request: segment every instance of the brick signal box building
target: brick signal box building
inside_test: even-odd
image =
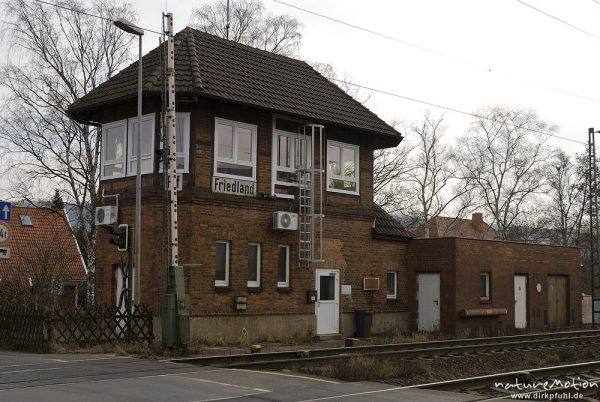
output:
[[[310,335],[353,334],[355,310],[373,310],[373,332],[394,334],[408,329],[407,270],[406,261],[409,232],[373,203],[373,150],[395,146],[403,139],[399,133],[303,62],[265,52],[186,28],[175,36],[177,135],[177,167],[182,176],[178,199],[179,259],[185,270],[186,288],[191,300],[191,337],[212,340],[281,339]],[[101,172],[100,186],[106,195],[119,195],[118,223],[134,224],[136,153],[135,144],[137,71],[136,62],[75,103],[68,110],[76,121],[102,127]],[[161,293],[165,285],[167,231],[165,185],[161,162],[161,136],[162,46],[144,56],[142,147],[141,301],[158,313]],[[109,243],[108,227],[98,227],[96,291],[98,302],[113,303],[121,290],[120,261],[128,255]],[[115,198],[102,198],[99,205],[115,205]]]

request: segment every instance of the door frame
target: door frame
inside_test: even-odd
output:
[[[528,328],[529,320],[529,313],[528,309],[529,303],[529,291],[528,287],[529,283],[529,274],[514,273],[513,276],[513,295],[514,305],[513,309],[514,313],[514,319],[513,324],[516,329],[524,329]],[[517,311],[516,307],[517,303],[515,288],[515,282],[517,277],[523,277],[525,280],[525,285],[524,289],[525,295],[524,299],[525,307],[524,305],[525,315],[525,325],[522,327],[517,327]]]
[[[340,334],[340,269],[315,269],[315,288],[317,291],[317,299],[315,303],[315,333],[318,335]],[[334,295],[334,306],[335,310],[334,317],[334,330],[330,331],[320,332],[318,324],[318,314],[320,302],[320,282],[319,280],[320,276],[330,276],[334,273],[336,285]]]
[[[442,285],[441,282],[441,272],[416,272],[416,300],[417,304],[416,315],[416,326],[418,331],[440,331],[442,326],[441,325],[441,289]],[[419,299],[420,293],[419,284],[420,282],[418,278],[422,276],[437,276],[438,280],[437,299],[437,326],[434,324],[432,329],[421,329],[421,323],[420,325],[421,318],[419,312],[420,301]],[[435,302],[433,299],[430,301]]]

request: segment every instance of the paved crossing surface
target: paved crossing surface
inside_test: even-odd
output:
[[[0,400],[5,402],[50,401],[72,402],[78,401],[171,401],[176,402],[217,401],[287,401],[291,402],[330,401],[469,401],[477,399],[469,395],[392,387],[388,385],[370,382],[347,383],[318,377],[299,375],[289,372],[275,372],[203,367],[184,364],[109,355],[34,354],[0,351]]]

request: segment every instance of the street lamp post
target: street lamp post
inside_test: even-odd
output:
[[[120,29],[128,33],[138,36],[139,40],[138,73],[137,115],[138,119],[138,129],[136,143],[137,148],[136,157],[136,183],[135,222],[134,243],[135,251],[134,291],[133,298],[134,304],[139,304],[140,299],[141,254],[140,255],[141,238],[141,146],[142,118],[142,36],[145,34],[143,29],[124,19],[120,18],[112,23]]]

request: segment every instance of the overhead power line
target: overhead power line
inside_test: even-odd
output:
[[[459,63],[469,65],[487,71],[492,71],[488,66],[475,63],[469,60],[460,58],[447,54],[413,43],[388,35],[366,28],[320,13],[285,2],[281,0],[272,0],[273,2],[293,8],[312,15],[358,30],[396,42],[437,56],[447,58]],[[503,73],[504,76],[519,80],[528,81],[534,85],[540,87],[592,102],[596,103],[600,103],[600,99],[597,99],[566,90],[533,81],[512,76],[511,74]]]
[[[343,80],[332,78],[331,80],[348,85],[397,98],[406,100],[445,110],[452,112],[493,122],[500,122],[515,128],[524,128],[523,126],[519,126],[505,121],[502,121],[473,113],[450,107],[422,100],[375,88]],[[536,133],[579,144],[586,145],[586,143],[580,141],[546,132],[530,128],[526,128],[526,130]]]
[[[598,36],[577,26],[548,13],[525,2],[521,0],[515,0],[518,2],[525,6],[526,6],[540,13],[574,29],[587,35],[600,40],[600,36]],[[596,3],[598,3],[597,0]]]
[[[33,1],[66,10],[76,13],[107,21],[113,22],[113,20],[109,18],[97,15],[80,10],[75,9],[42,0],[33,0]],[[142,27],[141,28],[145,31],[157,34],[162,35],[162,33],[157,31]]]

